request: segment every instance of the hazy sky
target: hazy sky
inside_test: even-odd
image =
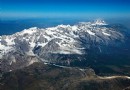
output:
[[[18,18],[39,17],[74,17],[78,18],[83,17],[130,17],[130,0],[0,0],[0,18]]]

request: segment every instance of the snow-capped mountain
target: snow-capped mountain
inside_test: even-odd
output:
[[[14,66],[27,63],[24,66],[30,65],[31,64],[40,60],[48,62],[49,61],[50,63],[53,58],[54,60],[53,56],[57,54],[58,55],[60,54],[65,55],[73,55],[71,54],[82,55],[87,54],[92,49],[99,51],[99,53],[105,53],[104,51],[105,49],[103,48],[114,47],[120,47],[125,41],[125,35],[123,34],[119,31],[114,28],[110,27],[105,21],[98,19],[93,22],[81,22],[78,24],[72,26],[68,25],[59,25],[55,27],[45,28],[39,28],[35,27],[23,30],[23,31],[16,33],[12,35],[8,35],[0,36],[0,57],[2,65],[16,65]],[[59,58],[58,56],[57,58],[55,59]]]

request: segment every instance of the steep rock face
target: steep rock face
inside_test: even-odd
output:
[[[23,63],[22,59],[25,58],[27,61],[34,62],[29,59],[25,57],[35,57],[35,60],[33,59],[35,61],[41,60],[45,62],[54,62],[58,63],[63,62],[58,60],[65,60],[66,63],[67,58],[72,55],[72,57],[77,58],[75,59],[81,58],[80,60],[84,59],[83,55],[90,57],[87,55],[90,53],[96,54],[94,53],[109,54],[122,52],[122,50],[124,50],[123,44],[124,46],[125,40],[126,38],[124,34],[112,27],[107,24],[103,21],[99,19],[100,20],[96,20],[93,22],[82,22],[76,25],[71,26],[69,25],[59,25],[55,27],[48,28],[42,29],[35,27],[28,29],[26,29],[20,32],[16,33],[12,35],[2,36],[0,36],[0,54],[1,64],[6,61],[9,63],[10,62],[14,62],[15,60],[15,63],[19,62]],[[26,66],[26,65],[21,64],[21,65]],[[121,48],[120,52],[119,48]],[[30,65],[30,64],[31,63],[27,64]]]

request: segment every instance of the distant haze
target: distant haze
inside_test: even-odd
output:
[[[114,17],[114,18],[121,17],[125,17],[129,18],[130,16],[130,1],[128,0],[0,0],[0,18],[2,19],[15,18],[13,19],[20,18],[46,18],[51,17],[56,18],[63,17],[67,17],[71,18],[72,17],[79,18],[83,17],[85,18],[90,17],[88,18],[93,18],[104,17],[102,18],[109,17],[107,18]]]
[[[80,22],[84,22],[93,21],[98,18],[36,18],[34,19],[20,19],[16,20],[18,19],[12,20],[14,19],[6,20],[1,20],[0,23],[0,35],[6,35],[13,34],[15,33],[23,30],[26,29],[33,27],[43,28],[52,27],[62,24],[66,25],[70,24],[68,25],[73,25],[78,23]],[[101,18],[107,22],[105,23],[112,24],[121,24],[130,29],[130,19],[128,18],[113,18],[115,19],[111,18]]]

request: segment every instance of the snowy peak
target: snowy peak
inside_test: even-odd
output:
[[[25,29],[21,32],[15,33],[21,35],[27,34],[30,35],[37,32],[38,28],[36,27],[31,27],[33,28]]]
[[[96,19],[92,25],[109,25],[107,24],[106,23],[104,20],[100,19]]]

